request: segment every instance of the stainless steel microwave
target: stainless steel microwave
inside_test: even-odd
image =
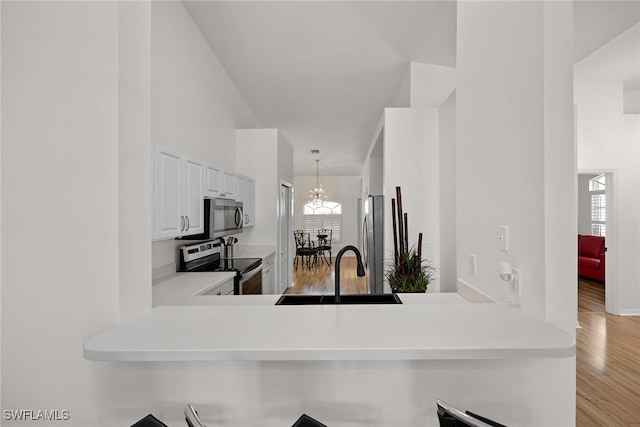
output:
[[[211,239],[241,233],[243,228],[243,203],[231,199],[215,198],[204,198],[204,204],[205,226],[205,235]]]

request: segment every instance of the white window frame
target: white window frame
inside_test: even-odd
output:
[[[338,244],[342,242],[342,223],[341,204],[336,202],[325,202],[321,205],[316,205],[312,203],[305,204],[303,214],[303,231],[310,234],[311,239],[315,239],[318,229],[332,229],[332,244]],[[326,213],[327,211],[332,213]]]
[[[590,216],[591,220],[591,233],[592,235],[605,237],[606,233],[606,186],[605,175],[603,174],[589,180],[589,188],[591,212]]]

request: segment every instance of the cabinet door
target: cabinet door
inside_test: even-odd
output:
[[[275,288],[275,280],[273,266],[263,268],[262,275],[262,290],[263,294],[274,294],[278,293]]]
[[[225,198],[235,199],[236,195],[236,175],[233,173],[225,171],[223,174],[223,190],[221,196]]]
[[[251,226],[255,226],[255,179],[247,177],[246,180],[245,196],[244,201],[245,222],[245,226],[249,227]]]
[[[203,199],[204,191],[205,163],[198,159],[185,155],[183,158],[183,174],[184,178],[183,185],[183,215],[185,218],[185,224],[183,232],[184,235],[199,234],[204,232],[204,203]]]
[[[236,175],[236,196],[234,200],[239,201],[244,203],[246,209],[246,190],[247,178],[244,176],[240,175]]]
[[[205,195],[211,197],[221,197],[222,192],[223,180],[223,172],[222,168],[216,165],[209,163],[206,164],[205,181]]]
[[[182,213],[182,181],[183,177],[182,168],[182,154],[176,151],[162,146],[157,145],[155,148],[155,177],[154,202],[155,208],[154,213],[154,239],[160,239],[171,238],[180,236],[184,227],[185,223]]]

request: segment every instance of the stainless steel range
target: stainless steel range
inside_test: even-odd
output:
[[[234,282],[234,295],[251,294],[262,294],[262,258],[224,258],[221,256],[222,246],[220,242],[216,241],[210,241],[202,243],[180,247],[180,258],[177,269],[178,272],[213,272],[236,271],[236,276]]]

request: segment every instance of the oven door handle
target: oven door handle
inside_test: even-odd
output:
[[[244,281],[249,279],[253,277],[257,274],[260,273],[263,269],[263,264],[261,263],[260,265],[241,275],[241,281]]]

